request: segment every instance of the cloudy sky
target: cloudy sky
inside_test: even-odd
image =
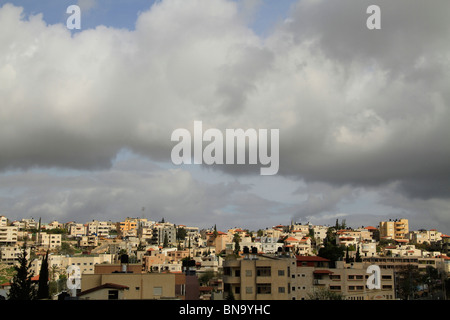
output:
[[[12,220],[31,217],[36,219],[85,222],[95,219],[119,221],[128,217],[140,217],[202,227],[216,226],[222,230],[237,226],[253,230],[291,222],[332,224],[339,219],[354,227],[374,225],[386,219],[409,218],[411,230],[436,228],[443,233],[450,233],[450,61],[450,2],[446,0],[338,0],[153,0],[76,0],[8,1],[0,0],[0,214]],[[194,121],[202,121],[204,128],[279,129],[279,172],[272,176],[259,175],[259,166],[239,165],[173,165],[171,133],[178,128],[193,130]],[[75,3],[81,8],[81,30],[68,30],[66,7]],[[367,8],[373,3],[381,8],[381,30],[367,29]]]

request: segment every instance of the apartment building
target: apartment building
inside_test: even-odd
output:
[[[174,225],[170,223],[157,223],[153,225],[152,229],[153,235],[152,234],[151,244],[156,245],[160,245],[160,246],[164,245],[164,242],[166,238],[167,240],[167,244],[169,245],[176,246],[176,229]]]
[[[0,246],[10,245],[14,245],[17,243],[18,237],[18,228],[14,226],[2,226],[4,227],[0,227]]]
[[[262,236],[259,239],[260,244],[261,248],[260,250],[261,252],[269,254],[278,252],[279,247],[280,249],[285,244],[278,242],[279,238]]]
[[[90,235],[86,236],[82,236],[78,238],[78,246],[84,248],[90,248],[97,247],[98,245],[98,236],[94,235]]]
[[[385,221],[380,222],[380,228],[379,226],[380,234],[380,238],[387,238],[397,240],[408,240],[409,226],[408,219],[397,219],[393,220]]]
[[[64,227],[63,223],[59,223],[59,222],[55,220],[45,225],[45,229],[48,230],[56,229],[60,229],[64,228]]]
[[[80,300],[115,300],[119,299],[130,300],[157,299],[175,299],[176,295],[175,291],[176,285],[176,275],[172,273],[111,273],[109,274],[87,274],[82,276],[81,283],[81,292],[77,295]]]
[[[88,223],[87,224],[87,235],[90,236],[106,237],[108,236],[111,229],[111,227],[109,223],[105,221],[100,221],[94,220]]]
[[[4,227],[8,225],[8,220],[6,216],[1,215],[0,218],[0,227]]]
[[[289,259],[281,259],[273,257],[258,255],[247,255],[244,259],[230,260],[223,261],[223,268],[224,298],[232,294],[236,300],[286,300],[289,298],[290,280],[290,270]]]
[[[19,261],[18,260],[23,251],[23,250],[22,246],[14,245],[12,246],[0,246],[0,262],[6,264],[10,265],[14,264]],[[27,258],[30,258],[31,248],[26,248]]]
[[[417,244],[421,244],[425,243],[425,242],[429,244],[438,242],[442,239],[441,236],[442,234],[435,229],[430,229],[432,230],[426,230],[410,231],[408,235],[411,242]]]
[[[305,300],[315,296],[315,292],[319,292],[325,290],[339,294],[343,299],[350,300],[395,300],[394,274],[393,270],[382,270],[381,279],[381,289],[368,289],[367,282],[370,274],[366,272],[368,266],[361,263],[346,264],[342,261],[338,261],[335,268],[328,268],[328,260],[318,257],[306,257],[298,256],[296,263],[297,268],[292,275],[291,288],[291,297],[295,300]]]
[[[62,236],[61,234],[49,234],[42,232],[38,234],[37,240],[37,244],[42,247],[48,249],[55,249],[61,246],[61,242]]]
[[[67,226],[69,236],[74,237],[78,237],[85,236],[87,231],[86,228],[86,226],[84,224],[71,222],[72,223],[68,223]]]
[[[122,235],[123,236],[133,235],[135,236],[137,235],[136,231],[137,232],[138,223],[137,219],[133,218],[126,218],[125,221],[119,222],[119,231]]]
[[[327,235],[327,232],[329,227],[326,226],[314,225],[312,227],[311,225],[312,234],[316,241],[317,246],[318,245],[323,244],[323,242]]]

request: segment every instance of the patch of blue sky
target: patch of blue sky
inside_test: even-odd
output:
[[[116,28],[124,28],[130,30],[134,30],[136,21],[140,13],[149,10],[154,3],[161,1],[155,0],[97,0],[83,1],[92,4],[83,9],[81,0],[43,0],[39,1],[31,0],[18,0],[12,1],[0,0],[0,7],[7,3],[24,8],[24,16],[42,14],[45,22],[50,25],[57,24],[65,24],[70,15],[66,11],[70,5],[78,5],[82,8],[81,15],[81,31],[94,28],[101,25]],[[257,2],[252,10],[249,22],[249,26],[256,33],[262,36],[268,34],[275,24],[285,19],[288,15],[289,10],[295,0],[262,0]],[[243,8],[243,3],[249,0],[231,0],[238,3],[239,8]]]

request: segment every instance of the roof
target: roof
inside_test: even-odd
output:
[[[319,262],[328,262],[331,260],[327,259],[317,256],[303,256],[297,255],[296,258],[297,261],[302,261]]]
[[[115,289],[122,290],[130,288],[127,286],[111,283],[105,283],[105,284],[83,291],[77,294],[77,296],[81,296],[89,293],[104,289]]]
[[[376,230],[378,229],[372,226],[367,226],[369,227],[365,227],[365,229],[370,230]]]
[[[288,237],[288,238],[283,241],[285,241],[290,242],[295,241],[299,241],[301,240],[292,237]]]
[[[36,282],[39,281],[39,275],[35,276],[34,275],[31,279],[32,282]],[[2,287],[9,286],[11,286],[11,283],[10,282],[6,282],[6,283],[1,284]]]
[[[329,270],[314,270],[313,273],[316,274],[332,274],[333,272]]]

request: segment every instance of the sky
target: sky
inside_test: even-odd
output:
[[[206,228],[216,225],[221,230],[238,227],[254,230],[292,222],[334,225],[337,218],[352,227],[373,226],[390,219],[408,218],[411,230],[434,229],[450,235],[450,22],[448,18],[450,3],[446,0],[339,0],[190,0],[130,1],[82,0],[0,1],[0,214],[14,220],[31,217],[48,222],[105,220],[120,221],[130,216]],[[242,164],[174,164],[170,154],[176,143],[170,138],[175,129],[184,128],[193,133],[195,121],[202,121],[204,129],[279,129],[279,171],[274,175],[260,175],[260,165]],[[65,11],[71,4],[80,6],[81,30],[69,30],[66,23],[71,15]],[[380,7],[380,29],[369,29],[366,23],[372,16],[366,10],[371,4]]]

